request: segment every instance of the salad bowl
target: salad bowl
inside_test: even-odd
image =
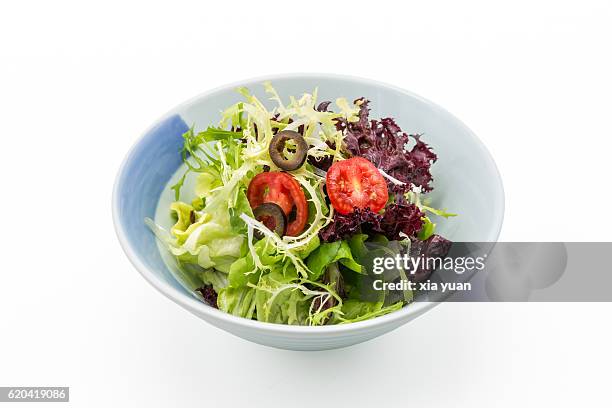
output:
[[[211,324],[237,336],[266,346],[295,350],[319,350],[339,348],[359,343],[384,334],[420,316],[436,304],[432,302],[414,302],[395,312],[369,320],[346,324],[315,326],[299,326],[268,323],[237,317],[214,308],[200,301],[177,280],[156,242],[155,236],[143,221],[147,218],[154,218],[160,202],[167,193],[167,185],[182,164],[179,152],[183,145],[183,135],[194,123],[201,127],[218,122],[220,110],[236,102],[236,87],[245,87],[262,100],[267,100],[261,82],[271,81],[282,99],[318,88],[319,100],[333,100],[340,96],[353,100],[364,96],[372,102],[372,116],[377,117],[394,117],[399,125],[408,132],[422,133],[440,159],[432,167],[435,188],[430,199],[440,208],[447,208],[460,215],[440,225],[439,232],[452,241],[495,242],[499,235],[504,215],[504,195],[501,179],[493,159],[485,147],[467,127],[444,109],[425,99],[397,87],[370,80],[329,74],[295,74],[273,76],[230,84],[202,94],[174,108],[145,131],[127,155],[116,178],[112,201],[113,218],[117,235],[123,249],[134,266],[147,281],[163,294],[185,309]]]

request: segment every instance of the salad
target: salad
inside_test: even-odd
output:
[[[193,127],[185,133],[181,153],[186,171],[173,187],[175,198],[169,209],[176,222],[168,231],[147,218],[146,223],[178,262],[182,272],[194,283],[194,294],[211,306],[234,315],[265,322],[296,325],[320,325],[341,324],[371,319],[400,309],[413,300],[412,292],[405,291],[400,299],[379,292],[377,299],[363,299],[359,282],[367,274],[363,258],[369,243],[397,244],[398,251],[408,251],[411,256],[431,255],[445,257],[451,242],[436,234],[431,215],[448,217],[456,215],[429,206],[422,195],[433,190],[430,167],[438,158],[420,136],[405,134],[392,118],[369,119],[369,101],[363,97],[352,102],[344,98],[317,103],[317,91],[283,101],[270,83],[264,83],[265,91],[275,105],[271,111],[245,87],[237,90],[245,98],[224,110],[219,124],[197,133]],[[188,178],[195,178],[195,200],[182,201],[182,190]],[[426,279],[431,272],[420,270],[409,279]]]

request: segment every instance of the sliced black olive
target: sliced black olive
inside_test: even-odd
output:
[[[272,203],[263,203],[254,209],[253,213],[256,219],[261,222],[272,231],[276,232],[281,238],[286,233],[287,220],[282,208],[276,204]],[[263,239],[264,235],[259,231],[255,229],[255,237],[258,239]]]
[[[269,153],[272,160],[277,166],[283,170],[288,171],[296,170],[302,166],[306,160],[309,146],[300,133],[288,130],[284,130],[276,134],[271,141],[269,148]]]

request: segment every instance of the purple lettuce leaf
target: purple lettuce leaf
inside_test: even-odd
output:
[[[403,239],[400,233],[402,233],[409,237],[416,236],[423,226],[424,222],[422,219],[425,215],[416,205],[404,202],[405,203],[393,203],[388,205],[385,209],[380,226],[386,237],[390,240],[399,240]]]
[[[380,224],[382,219],[382,215],[372,212],[369,208],[363,209],[355,208],[352,213],[345,215],[335,212],[333,221],[320,231],[319,236],[325,242],[331,242],[341,240],[360,232],[372,232],[383,233]]]
[[[383,214],[378,214],[373,212],[368,208],[361,210],[356,207],[352,213],[345,215],[336,213],[332,222],[325,227],[320,233],[320,238],[325,242],[330,242],[344,239],[358,233],[375,234],[377,233],[385,235],[389,240],[400,240],[406,238],[399,234],[402,233],[409,237],[414,237],[422,227],[424,214],[413,204],[404,202],[402,203],[394,203],[387,206]]]
[[[420,140],[421,135],[409,135],[403,132],[392,118],[385,118],[378,120],[369,120],[369,101],[362,98],[355,102],[360,103],[359,120],[355,122],[348,122],[344,120],[338,120],[337,125],[338,130],[346,130],[344,140],[346,149],[354,156],[360,156],[367,159],[384,172],[405,184],[401,185],[388,181],[389,190],[398,193],[409,191],[412,185],[419,186],[424,193],[432,190],[431,182],[433,178],[430,172],[430,166],[438,159],[429,146]],[[407,152],[406,148],[411,141],[416,144]]]
[[[452,242],[441,236],[437,235],[433,235],[425,241],[423,241],[416,239],[411,239],[410,256],[413,257],[422,257],[431,259],[440,258],[444,259],[448,254],[452,246]],[[425,262],[420,265],[410,279],[415,282],[422,282],[428,279],[433,271],[434,270],[426,268],[427,264],[434,264],[431,262]]]
[[[204,285],[194,290],[197,292],[201,294],[203,298],[204,301],[211,306],[215,308],[218,308],[217,303],[217,294],[214,289],[212,285]]]

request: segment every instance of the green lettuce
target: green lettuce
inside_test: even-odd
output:
[[[292,283],[298,276],[288,277],[276,271],[262,277],[256,288],[256,302],[257,320],[265,322],[287,324],[297,324],[302,325],[307,324],[307,320],[309,315],[310,301],[310,296],[305,295],[302,291],[299,285]]]
[[[330,317],[341,313],[342,300],[330,286],[321,283],[300,279],[294,269],[292,274],[276,269],[268,274],[261,277],[257,285],[249,285],[256,290],[256,302],[257,320],[272,323],[307,325],[321,325],[326,323]],[[327,309],[321,306],[331,301],[336,305]],[[315,309],[314,299],[319,298],[319,308]]]
[[[383,306],[383,302],[366,302],[353,299],[346,300],[341,308],[342,314],[337,317],[336,323],[342,323],[342,324],[362,321],[367,320],[387,314],[398,310],[403,307],[403,302],[399,301],[388,306]]]
[[[168,233],[151,221],[147,223],[181,264],[194,264],[205,269],[213,268],[218,271],[228,273],[232,264],[243,255],[245,246],[246,225],[239,218],[240,214],[253,215],[245,193],[246,187],[239,183],[250,167],[244,165],[240,158],[241,143],[239,139],[240,133],[210,128],[195,135],[192,127],[184,136],[185,141],[183,151],[184,159],[189,169],[174,187],[178,194],[186,176],[190,172],[198,173],[196,181],[196,198],[191,205],[180,201],[171,204],[170,210],[177,220]]]
[[[233,315],[249,319],[254,318],[255,308],[255,296],[256,292],[253,288],[246,286],[237,288],[231,287],[222,288],[218,293],[217,304],[219,309]]]
[[[424,241],[431,237],[435,232],[436,224],[431,221],[429,217],[423,217],[423,226],[417,235],[417,238]]]
[[[348,241],[334,241],[336,242],[324,243],[317,248],[308,258],[306,264],[310,272],[309,279],[316,281],[322,276],[328,266],[333,263],[339,262],[346,267],[356,272],[360,273],[362,270],[362,266],[354,260]]]

